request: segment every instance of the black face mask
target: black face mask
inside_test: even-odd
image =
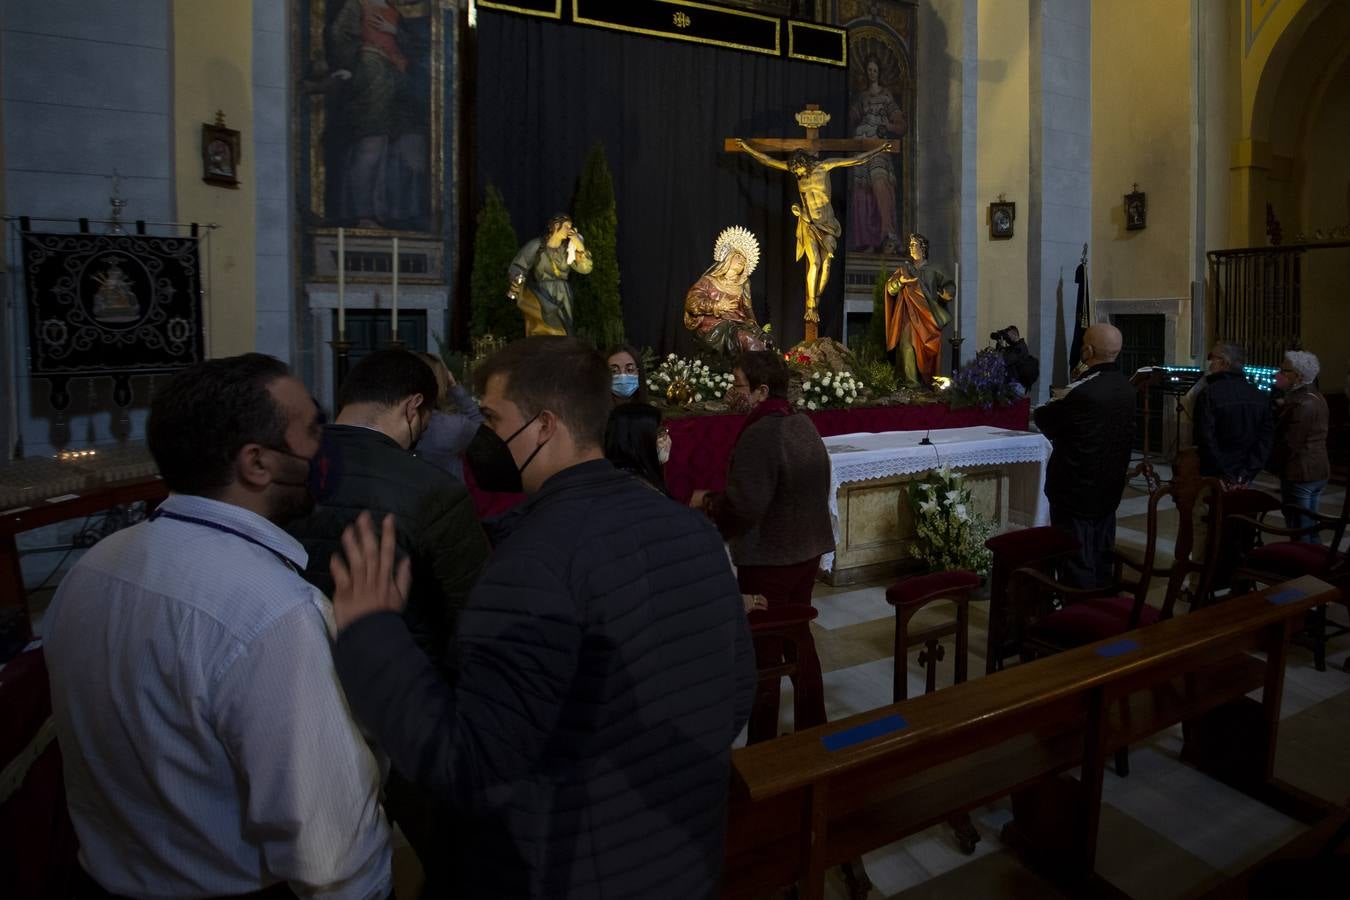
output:
[[[501,493],[521,493],[523,489],[521,474],[545,444],[540,444],[518,469],[509,449],[509,443],[513,440],[538,417],[537,413],[504,440],[485,424],[481,425],[465,452],[465,457],[473,473],[476,484],[485,491]]]
[[[269,448],[305,464],[307,468],[307,474],[304,481],[291,481],[274,479],[272,483],[283,486],[305,488],[311,501],[310,506],[323,503],[331,496],[340,477],[340,465],[341,455],[328,430],[324,429],[321,435],[319,448],[314,456],[307,458],[299,455],[284,447]]]

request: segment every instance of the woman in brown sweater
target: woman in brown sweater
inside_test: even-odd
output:
[[[1320,368],[1318,358],[1310,352],[1290,351],[1285,357],[1274,384],[1286,393],[1278,415],[1274,446],[1269,469],[1281,478],[1281,494],[1288,526],[1292,528],[1310,527],[1314,522],[1310,517],[1289,511],[1291,507],[1316,511],[1320,496],[1329,479],[1330,471],[1327,443],[1329,413],[1326,401],[1312,386]],[[1320,537],[1315,533],[1300,539],[1320,544]]]

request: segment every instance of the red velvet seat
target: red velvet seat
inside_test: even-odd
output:
[[[886,590],[887,603],[893,606],[904,606],[926,602],[931,599],[941,599],[952,593],[968,591],[980,586],[982,579],[973,572],[959,570],[933,573],[905,579],[896,583]]]
[[[1329,570],[1338,557],[1328,546],[1303,542],[1286,541],[1268,544],[1255,549],[1248,554],[1245,567],[1279,574],[1289,578],[1298,577],[1305,574]]]
[[[1142,607],[1137,625],[1131,622],[1135,599],[1127,595],[1077,601],[1039,620],[1029,631],[1033,639],[1061,646],[1078,646],[1118,635],[1137,627],[1154,624],[1162,618],[1160,610],[1146,604]]]

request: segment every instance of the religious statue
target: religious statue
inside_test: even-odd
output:
[[[92,305],[92,315],[97,321],[109,323],[124,323],[136,321],[140,316],[140,306],[129,281],[119,264],[121,260],[117,256],[108,257],[108,264],[104,273],[93,276],[98,288],[94,295]]]
[[[797,180],[801,202],[792,205],[791,211],[797,219],[796,236],[796,259],[807,258],[805,321],[808,329],[807,339],[813,339],[816,325],[819,321],[818,302],[829,277],[831,263],[841,228],[832,208],[830,171],[839,168],[862,165],[881,153],[889,152],[893,145],[889,141],[857,155],[823,160],[805,150],[795,149],[787,160],[777,159],[754,148],[742,139],[736,139],[736,146],[767,167],[791,173]]]
[[[922,235],[914,232],[909,239],[910,258],[891,274],[885,285],[885,330],[887,351],[894,349],[904,382],[910,386],[930,386],[936,373],[940,357],[942,328],[951,322],[951,317],[946,306],[955,297],[955,283],[928,263],[929,241]]]
[[[548,221],[544,236],[530,240],[520,249],[509,268],[510,279],[507,296],[516,303],[524,318],[526,336],[541,335],[569,335],[573,333],[573,295],[567,279],[572,270],[584,275],[592,271],[593,259],[585,247],[582,237],[575,229],[570,215],[558,214]]]
[[[685,301],[684,325],[701,345],[719,354],[730,355],[744,351],[761,351],[772,347],[772,342],[756,322],[752,306],[749,277],[757,266],[759,255],[758,243],[752,232],[742,227],[734,226],[726,229],[717,237],[713,252],[714,262],[688,291]]]

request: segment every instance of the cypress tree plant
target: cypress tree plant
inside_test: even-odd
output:
[[[882,360],[886,359],[885,314],[885,287],[888,275],[885,269],[880,269],[873,287],[873,310],[865,340],[866,353],[871,359]]]
[[[524,324],[520,312],[506,296],[509,266],[519,248],[519,242],[501,193],[490,183],[486,188],[484,204],[477,218],[470,288],[471,318],[471,334],[476,337],[489,333],[509,340],[524,336]]]
[[[616,243],[617,217],[613,183],[602,144],[598,142],[588,154],[578,187],[573,208],[573,221],[593,259],[593,271],[587,275],[574,274],[568,279],[573,288],[575,325],[578,336],[594,341],[601,349],[624,340],[624,325],[619,286],[620,282]]]

